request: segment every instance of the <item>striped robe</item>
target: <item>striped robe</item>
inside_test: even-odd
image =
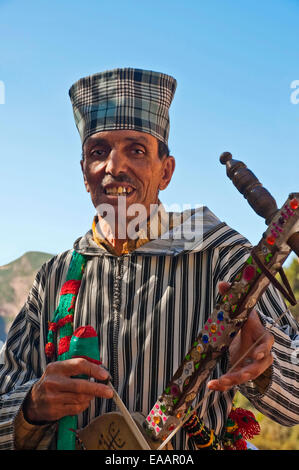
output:
[[[74,327],[91,324],[99,334],[100,355],[103,363],[111,373],[113,384],[129,410],[142,412],[146,416],[180,364],[207,319],[219,297],[217,286],[220,281],[230,281],[247,259],[250,245],[246,239],[214,216],[206,207],[194,212],[196,217],[201,217],[201,234],[197,233],[192,244],[174,235],[175,226],[168,235],[151,241],[135,251],[121,257],[113,256],[95,243],[91,231],[75,242],[73,249],[89,257],[77,300],[74,317]],[[0,449],[14,449],[14,421],[27,394],[45,370],[48,361],[44,352],[47,334],[47,326],[59,302],[59,293],[66,276],[73,250],[69,250],[56,256],[42,266],[36,277],[25,304],[13,323],[0,356]],[[299,361],[294,360],[294,347],[299,343],[298,326],[289,314],[277,324],[271,325],[286,307],[277,292],[271,286],[263,296],[257,307],[264,325],[270,329],[275,338],[273,349],[274,360],[271,377],[266,390],[261,393],[253,381],[238,387],[262,413],[285,426],[291,426],[299,423]],[[232,400],[237,388],[224,393],[214,392],[202,403],[199,413],[208,427],[220,436],[232,405]],[[114,409],[114,401],[95,398],[86,412],[79,415],[78,421],[79,427],[85,426],[95,417]],[[225,355],[217,365],[210,378],[217,378],[227,370],[228,361]],[[183,430],[173,443],[177,449],[184,449],[188,444]],[[198,399],[202,398],[207,391],[204,385],[199,392]],[[194,213],[190,219],[194,223]],[[54,428],[49,434],[53,436]]]

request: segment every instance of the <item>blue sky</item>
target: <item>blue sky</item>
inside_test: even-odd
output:
[[[257,243],[265,227],[263,219],[256,215],[226,176],[225,169],[219,162],[219,154],[228,149],[236,158],[244,161],[273,195],[280,207],[291,191],[299,191],[298,175],[299,139],[299,105],[291,103],[291,83],[299,78],[299,0],[273,0],[255,1],[221,0],[200,1],[156,0],[148,2],[115,0],[111,2],[66,0],[41,1],[0,0],[0,80],[5,86],[5,103],[0,105],[1,208],[0,265],[6,264],[29,250],[39,250],[55,254],[70,248],[75,240],[90,228],[94,209],[84,188],[80,167],[80,141],[74,122],[68,95],[69,88],[78,78],[115,67],[129,66],[155,70],[171,74],[178,80],[178,87],[170,112],[171,122],[169,145],[177,164],[173,179],[168,189],[160,194],[164,204],[205,204],[219,217],[248,237],[252,243]]]

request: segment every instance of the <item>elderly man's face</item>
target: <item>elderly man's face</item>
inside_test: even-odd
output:
[[[174,158],[165,156],[160,160],[158,153],[158,140],[151,135],[142,132],[125,130],[116,131],[104,131],[93,135],[86,140],[83,150],[84,158],[81,163],[86,189],[90,193],[93,204],[96,208],[101,204],[111,204],[117,210],[119,196],[125,198],[127,208],[134,203],[143,204],[149,216],[150,205],[158,203],[158,191],[166,188],[171,180],[175,165]]]

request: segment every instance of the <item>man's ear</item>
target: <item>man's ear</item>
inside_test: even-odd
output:
[[[80,163],[83,176],[84,182],[85,188],[86,186],[86,190],[89,194],[90,191],[88,183],[86,178],[85,171],[85,167],[84,169],[85,164],[83,159],[81,159]]]
[[[163,164],[162,173],[160,182],[159,187],[160,191],[166,189],[171,180],[173,174],[175,169],[175,158],[172,156],[167,156],[164,161]]]

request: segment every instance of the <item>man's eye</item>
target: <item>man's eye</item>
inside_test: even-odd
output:
[[[135,148],[134,150],[133,148],[133,153],[140,155],[142,155],[146,152],[144,150],[139,148]]]
[[[90,155],[93,157],[103,157],[105,154],[105,150],[97,149],[92,151],[91,150]]]

